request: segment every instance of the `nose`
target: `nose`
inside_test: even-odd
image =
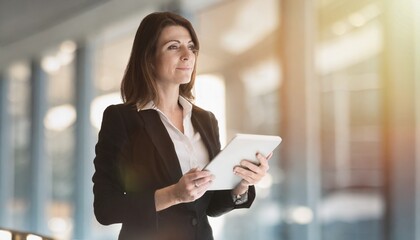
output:
[[[191,58],[193,54],[188,47],[183,47],[182,49],[181,60],[183,61],[187,61]]]

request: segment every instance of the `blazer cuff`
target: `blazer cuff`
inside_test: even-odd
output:
[[[240,208],[249,208],[252,204],[255,199],[256,195],[255,186],[253,185],[251,186],[249,186],[248,193],[248,197],[247,201],[244,202],[240,204],[235,204],[235,209]]]

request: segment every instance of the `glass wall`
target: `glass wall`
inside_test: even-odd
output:
[[[45,209],[40,209],[41,218],[45,217],[45,224],[46,228],[42,234],[47,234],[62,239],[70,239],[72,227],[74,191],[74,174],[73,170],[74,156],[74,143],[73,130],[76,114],[74,107],[73,75],[74,71],[73,64],[75,45],[71,42],[65,42],[61,47],[50,51],[40,62],[41,69],[46,75],[46,79],[40,79],[46,82],[46,95],[41,97],[47,101],[47,111],[45,116],[41,116],[42,123],[40,141],[44,141],[45,135],[45,156],[41,154],[42,160],[47,163],[40,173],[36,173],[44,176],[42,184],[43,194],[48,201]],[[32,210],[34,202],[33,195],[39,186],[33,180],[39,178],[32,172],[31,168],[36,168],[32,159],[31,141],[35,126],[32,121],[32,103],[33,89],[39,88],[30,80],[32,72],[29,63],[21,62],[12,65],[9,69],[9,81],[8,102],[11,120],[10,142],[12,151],[10,156],[13,161],[12,169],[14,178],[11,184],[13,195],[10,206],[10,226],[21,231],[34,231],[32,215],[34,214]],[[44,148],[44,144],[38,145]]]
[[[29,229],[29,221],[28,223],[30,201],[29,203],[30,181],[30,173],[29,169],[30,165],[29,150],[30,146],[29,139],[31,123],[30,118],[30,77],[31,71],[29,66],[25,61],[11,65],[9,73],[10,79],[8,99],[10,105],[11,129],[10,134],[11,150],[12,148],[11,156],[14,160],[12,169],[14,170],[13,193],[11,204],[12,225],[19,229],[25,230]]]
[[[321,89],[321,139],[322,143],[321,160],[322,197],[320,209],[320,216],[322,227],[322,239],[384,239],[385,198],[384,194],[385,176],[383,152],[384,144],[382,136],[382,102],[383,96],[381,78],[381,57],[383,53],[383,24],[381,20],[382,6],[379,1],[338,1],[320,1],[318,8],[319,27],[317,35],[316,53],[317,68]]]
[[[418,151],[416,158],[415,132],[417,119],[414,114],[416,107],[414,89],[419,80],[415,73],[418,66],[415,53],[419,42],[415,40],[420,30],[416,16],[418,17],[418,5],[413,1],[362,0],[354,1],[319,1],[317,15],[319,19],[315,59],[321,88],[322,156],[321,172],[322,182],[322,202],[320,214],[322,229],[322,239],[401,239],[418,239],[414,230],[419,217],[412,209],[418,209],[419,203],[414,193],[419,186],[416,177],[418,169]],[[352,206],[351,211],[345,206]]]
[[[74,214],[73,214],[75,194],[75,155],[74,157],[75,150],[74,129],[77,116],[75,106],[75,79],[74,75],[75,71],[74,64],[76,45],[73,41],[67,41],[46,53],[41,63],[43,69],[46,73],[46,84],[47,110],[44,118],[45,136],[45,146],[48,165],[48,168],[44,170],[49,177],[50,185],[49,190],[51,195],[46,211],[48,229],[53,237],[61,239],[70,239],[72,231]]]
[[[210,219],[216,240],[238,239],[291,240],[403,239],[412,240],[417,236],[414,229],[420,218],[420,185],[417,177],[419,169],[419,141],[419,105],[415,87],[419,93],[418,55],[409,54],[411,50],[420,49],[413,36],[420,37],[420,17],[407,29],[412,17],[407,13],[407,20],[393,19],[390,15],[398,13],[392,8],[402,6],[401,2],[390,0],[322,0],[318,1],[276,0],[217,0],[196,2],[178,1],[168,5],[190,18],[201,40],[195,93],[197,105],[214,112],[219,121],[222,146],[237,133],[279,135],[285,138],[271,160],[268,174],[257,186],[257,198],[251,208],[233,211],[220,217]],[[73,239],[78,225],[76,218],[78,202],[83,194],[78,191],[76,178],[83,174],[91,185],[89,170],[83,173],[75,170],[81,166],[77,158],[78,101],[77,96],[78,61],[77,48],[87,49],[82,43],[78,47],[74,42],[66,41],[39,53],[41,60],[33,60],[45,74],[45,114],[42,118],[42,126],[34,126],[32,122],[31,96],[34,91],[31,79],[31,64],[26,61],[14,64],[7,68],[7,77],[10,81],[7,101],[10,118],[10,144],[13,174],[10,208],[12,228],[22,231],[32,231],[31,204],[34,186],[31,165],[31,131],[34,127],[43,132],[46,167],[37,173],[46,176],[42,185],[46,198],[44,213],[46,229],[39,233],[52,236],[59,240]],[[136,15],[128,16],[86,38],[93,57],[86,64],[93,73],[88,83],[94,86],[88,103],[90,110],[90,123],[85,127],[93,129],[95,143],[104,110],[108,105],[121,103],[120,85],[130,53],[134,35],[142,18],[153,9],[140,9]],[[93,215],[85,223],[92,232],[85,235],[90,239],[115,240],[122,225],[102,226],[94,219]],[[417,119],[414,114],[412,99],[417,99]],[[408,128],[399,128],[404,124],[408,124]],[[390,26],[394,21],[401,25]]]

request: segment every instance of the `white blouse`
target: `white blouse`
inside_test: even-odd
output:
[[[184,98],[180,96],[178,101],[183,108],[183,121],[184,133],[183,133],[173,125],[169,118],[167,118],[163,112],[156,107],[153,101],[149,102],[146,106],[137,110],[140,111],[150,109],[156,110],[159,114],[160,118],[164,125],[174,145],[176,152],[180,165],[183,174],[184,174],[193,168],[199,168],[200,170],[206,166],[209,161],[209,157],[207,149],[203,141],[199,132],[195,130],[193,126],[191,121],[192,109],[192,104]]]

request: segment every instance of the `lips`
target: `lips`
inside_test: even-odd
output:
[[[177,70],[188,71],[193,69],[190,67],[178,67],[176,68]]]

